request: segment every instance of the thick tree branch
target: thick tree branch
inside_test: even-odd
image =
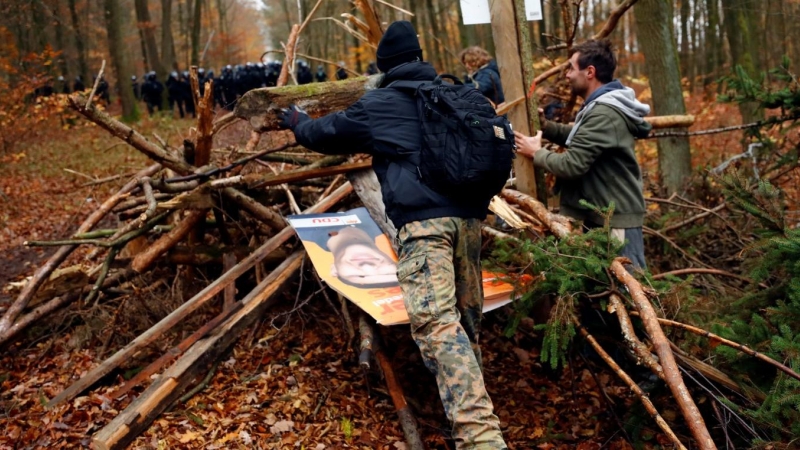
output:
[[[68,100],[71,107],[90,120],[96,123],[108,131],[113,135],[121,139],[143,153],[150,158],[177,172],[187,174],[193,172],[194,168],[177,155],[171,154],[149,141],[142,135],[123,123],[115,119],[105,112],[98,109],[92,105],[87,109],[83,103],[85,96],[79,92],[68,97]]]
[[[638,311],[658,357],[664,372],[666,382],[678,404],[687,423],[700,449],[705,450],[711,450],[716,448],[703,419],[683,380],[668,341],[659,324],[658,318],[654,309],[639,283],[625,268],[623,263],[628,262],[626,258],[616,258],[611,266],[611,271],[618,280],[625,284]]]
[[[504,189],[501,193],[502,197],[511,203],[520,205],[529,210],[535,217],[552,231],[558,238],[562,239],[566,238],[571,234],[572,230],[569,220],[565,217],[551,213],[544,204],[531,197],[514,190],[508,189]]]

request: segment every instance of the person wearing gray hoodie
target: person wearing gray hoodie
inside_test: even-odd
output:
[[[531,138],[515,132],[518,154],[532,158],[535,166],[543,168],[556,176],[562,214],[583,222],[588,229],[603,226],[604,217],[580,204],[582,200],[599,207],[606,207],[613,202],[614,210],[610,223],[613,236],[626,243],[620,255],[630,258],[635,267],[645,268],[642,229],[645,210],[642,175],[634,150],[635,139],[647,137],[652,127],[642,118],[650,113],[650,107],[636,100],[634,91],[612,78],[616,67],[616,60],[609,40],[590,40],[573,47],[566,76],[570,83],[572,92],[585,100],[572,125],[543,122],[542,130]],[[541,138],[568,148],[565,153],[554,153],[541,147]]]

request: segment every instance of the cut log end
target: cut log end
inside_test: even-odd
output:
[[[377,88],[384,77],[379,74],[368,77],[357,77],[344,80],[302,85],[276,87],[255,89],[248,92],[238,101],[233,113],[236,117],[248,121],[252,128],[259,132],[264,132],[279,129],[277,113],[281,108],[285,108],[292,104],[300,105],[312,117],[317,117],[347,108],[368,91]]]

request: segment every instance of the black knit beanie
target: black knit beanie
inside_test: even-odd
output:
[[[411,23],[407,21],[396,21],[391,24],[384,34],[377,48],[377,66],[380,71],[385,73],[397,66],[415,60],[422,60],[422,50],[420,46],[416,31]]]

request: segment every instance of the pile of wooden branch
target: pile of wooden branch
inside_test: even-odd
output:
[[[69,98],[72,108],[148,156],[156,163],[140,171],[82,224],[70,239],[47,242],[28,242],[28,245],[58,246],[58,251],[38,270],[3,317],[0,326],[0,345],[5,344],[38,319],[74,302],[89,306],[104,302],[114,295],[106,290],[127,281],[131,276],[145,274],[165,260],[172,266],[180,264],[223,266],[221,276],[53,398],[48,407],[73,399],[184,321],[187,317],[220,296],[225,300],[220,313],[109,395],[116,400],[160,371],[162,375],[111,423],[93,437],[97,448],[121,448],[127,444],[149,425],[152,420],[182,394],[187,385],[230,347],[237,337],[272,305],[300,268],[304,253],[285,244],[295,235],[283,217],[288,214],[319,213],[336,206],[351,194],[354,186],[341,175],[361,171],[352,179],[361,192],[378,192],[369,159],[326,158],[293,151],[293,142],[261,152],[254,152],[262,133],[255,130],[242,151],[246,156],[225,165],[211,159],[214,133],[230,118],[212,124],[211,82],[205,86],[205,97],[200,96],[194,69],[192,75],[198,114],[195,139],[185,141],[182,149],[170,148],[163,140],[157,144],[97,108],[80,93]],[[80,245],[96,246],[96,256],[105,251],[104,261],[93,275],[80,277],[73,289],[38,305],[35,309],[28,308],[37,291],[69,256]],[[237,300],[234,287],[236,280],[251,274],[255,268],[258,285],[242,298]],[[124,224],[115,230],[91,230],[105,216],[115,212]],[[267,275],[258,273],[264,260],[273,256],[283,262]],[[317,186],[306,186],[301,191],[289,188],[307,180],[317,180]],[[294,169],[280,171],[278,166],[288,164]],[[300,204],[313,205],[302,212]],[[256,199],[257,195],[266,198],[266,204]]]
[[[303,106],[312,117],[343,109],[380,82],[379,76],[303,86],[287,86],[254,90],[242,97],[233,113],[212,122],[212,83],[207,83],[202,97],[193,68],[192,81],[198,115],[195,138],[184,142],[183,148],[173,148],[156,136],[156,143],[95,107],[89,98],[77,93],[68,98],[73,109],[154,160],[88,217],[69,240],[28,244],[58,246],[58,250],[35,274],[0,320],[0,345],[4,345],[37,320],[77,301],[87,305],[105,301],[109,289],[164,262],[199,265],[214,263],[224,266],[220,276],[160,321],[85,374],[49,402],[49,407],[67,401],[82,393],[222,293],[223,305],[219,314],[168,351],[109,396],[115,400],[161,371],[161,375],[108,425],[93,436],[96,448],[123,448],[184,392],[185,387],[230,347],[240,333],[277,300],[278,294],[300,269],[303,253],[285,245],[294,234],[283,217],[288,214],[319,213],[334,207],[355,191],[386,233],[395,234],[391,224],[386,222],[378,186],[368,158],[322,157],[296,150],[294,142],[256,153],[262,135],[277,132],[276,111],[293,103]],[[740,389],[732,380],[709,366],[678,351],[666,338],[660,326],[677,326],[734,347],[767,361],[767,357],[703,331],[658,317],[644,289],[624,268],[621,259],[608,268],[630,292],[634,307],[630,310],[616,294],[608,297],[622,327],[621,336],[637,357],[669,386],[700,449],[715,448],[707,428],[681,376],[679,365],[691,366],[732,389]],[[545,205],[517,191],[505,190],[491,205],[492,211],[514,227],[532,230],[536,236],[552,233],[561,239],[569,239],[573,232],[568,220],[549,211]],[[362,332],[362,365],[369,368],[372,353],[383,370],[410,448],[422,448],[413,418],[367,319],[361,318],[358,329]],[[96,246],[94,257],[105,251],[105,260],[90,274],[71,279],[76,283],[30,308],[39,291],[71,253],[80,245]],[[250,124],[251,136],[242,149],[223,163],[212,158],[214,135],[238,120]],[[678,448],[685,448],[648,397],[577,322],[580,332],[639,397],[656,422]],[[368,42],[376,43],[383,31],[369,0],[359,0],[367,22],[348,18]],[[236,280],[253,272],[257,271],[257,286],[239,300],[233,287]],[[294,27],[285,49],[288,58],[283,70],[293,67],[294,46],[305,23]],[[115,230],[93,230],[104,217],[115,212],[124,224]],[[642,319],[649,341],[639,340],[629,316],[637,315]],[[276,256],[281,263],[268,274],[261,273],[261,261]],[[513,239],[512,235],[485,225],[484,232],[492,238]],[[315,183],[298,201],[296,185],[311,180]],[[768,361],[796,379],[800,376],[778,362]],[[243,239],[243,229],[261,237],[261,241]],[[283,73],[280,80],[285,84],[289,73]],[[657,124],[669,128],[675,121]],[[120,259],[123,251],[130,257]]]
[[[616,258],[608,269],[610,276],[626,290],[631,301],[626,301],[615,288],[591,298],[607,298],[609,311],[618,317],[619,330],[607,329],[608,334],[617,335],[639,364],[648,369],[668,386],[699,449],[716,449],[707,427],[683,378],[682,372],[697,372],[704,379],[724,387],[742,398],[750,398],[757,403],[764,400],[763,394],[742,387],[727,375],[714,367],[689,355],[683,351],[665,335],[662,326],[678,329],[707,338],[715,344],[729,346],[755,358],[800,381],[800,375],[785,365],[747,347],[696,327],[660,317],[651,301],[655,293],[641,284],[624,266],[631,262],[625,258]],[[542,237],[542,229],[561,239],[571,239],[574,233],[567,218],[551,213],[543,204],[528,196],[513,190],[505,189],[500,196],[508,202],[501,202],[496,198],[489,208],[513,228],[527,232],[513,235],[496,230],[488,226],[483,227],[484,235],[495,239],[519,239],[515,236]],[[574,315],[571,320],[580,333],[615,374],[627,384],[659,427],[677,448],[687,448],[658,411],[648,396],[606,351]],[[643,328],[638,330],[630,317],[640,318]],[[723,271],[715,271],[717,275],[729,276]],[[705,273],[706,269],[686,269]],[[585,298],[585,294],[574,293],[579,298]]]

